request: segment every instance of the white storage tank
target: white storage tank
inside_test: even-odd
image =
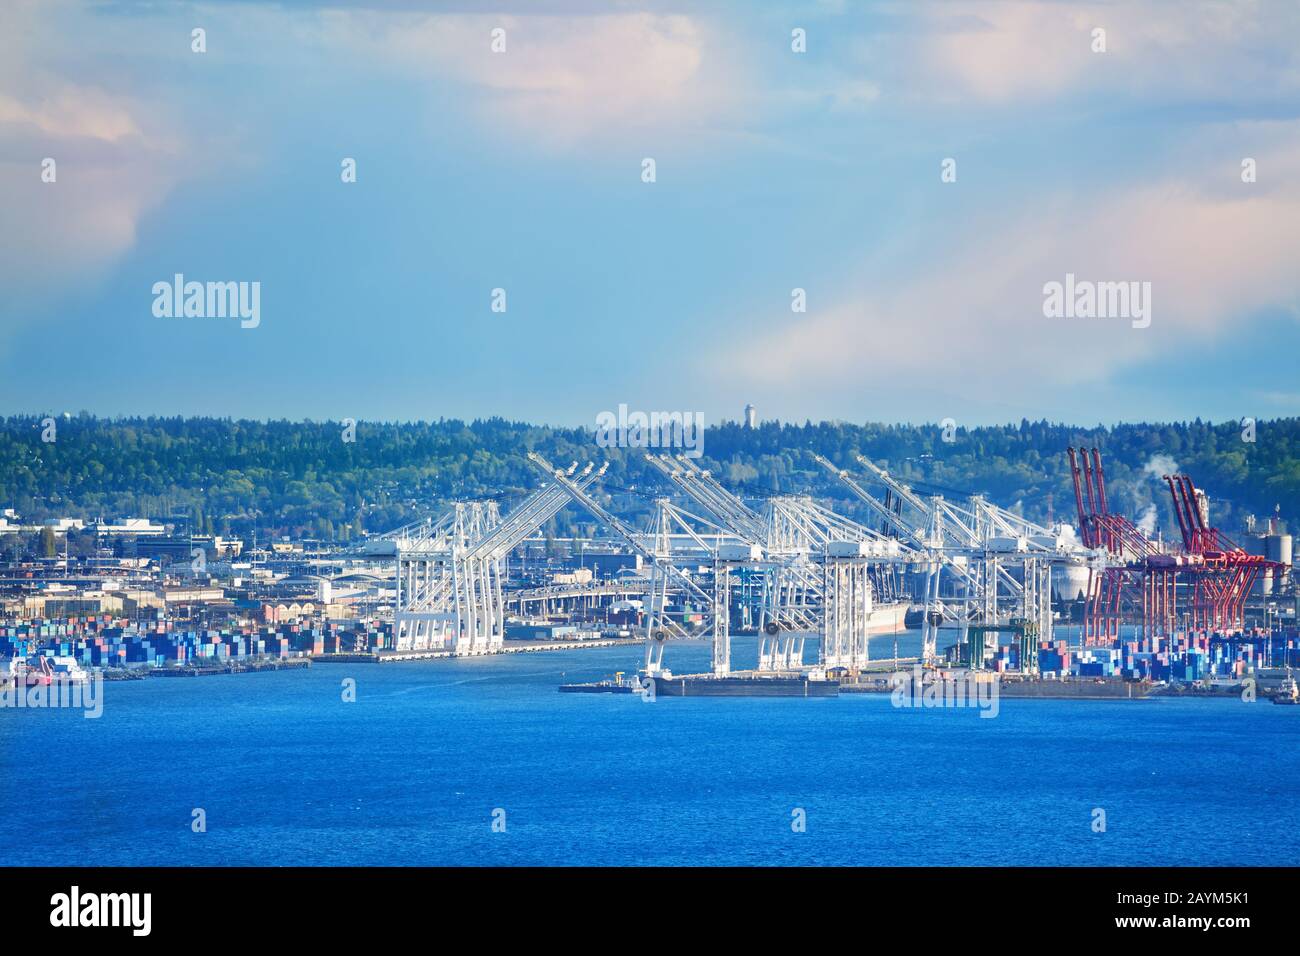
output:
[[[1278,573],[1278,584],[1284,582],[1289,579],[1290,569],[1293,559],[1293,540],[1291,535],[1286,533],[1276,533],[1268,535],[1265,539],[1265,555],[1269,560],[1274,561],[1287,565],[1287,569]]]
[[[1086,595],[1089,582],[1089,571],[1086,565],[1055,565],[1052,570],[1052,585],[1055,597],[1059,600],[1075,600],[1081,593]]]

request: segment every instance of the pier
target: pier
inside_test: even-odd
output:
[[[316,654],[311,656],[312,661],[320,663],[385,663],[422,660],[498,656],[505,654],[531,653],[605,647],[640,647],[644,644],[640,638],[609,638],[605,639],[574,641],[525,641],[513,642],[491,650],[468,653],[437,649],[393,650],[353,653]]]

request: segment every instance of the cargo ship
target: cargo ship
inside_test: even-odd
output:
[[[865,623],[865,629],[868,634],[880,634],[903,630],[906,628],[905,619],[909,611],[909,605],[903,602],[892,602],[873,605]]]
[[[925,606],[920,604],[914,604],[906,607],[902,617],[904,628],[908,630],[918,630],[924,627],[926,612]],[[947,632],[952,635],[954,640],[959,639],[964,625],[960,622],[944,618],[939,611],[931,611],[935,626],[942,632]]]
[[[1000,684],[999,692],[1002,697],[1076,699],[1144,699],[1159,691],[1161,687],[1145,681],[1129,681],[1110,678],[1071,678],[1048,680],[1037,679],[1021,680],[1003,680]]]
[[[934,680],[951,685],[960,673],[963,680],[985,680],[996,683],[999,696],[1009,698],[1076,699],[1108,700],[1121,699],[1144,699],[1162,692],[1165,688],[1151,683],[1098,678],[1044,680],[1033,678],[998,678],[991,672],[981,672],[981,676],[976,676],[967,670],[938,676],[927,674],[926,683]],[[895,686],[890,674],[861,675],[841,689],[845,693],[893,693]]]
[[[704,674],[676,676],[668,674],[653,677],[656,696],[679,697],[838,697],[840,688],[839,680],[808,676],[760,676],[755,674],[718,676]]]
[[[903,624],[905,629],[910,630],[922,629],[925,619],[925,609],[924,605],[916,604],[907,607],[904,614]]]

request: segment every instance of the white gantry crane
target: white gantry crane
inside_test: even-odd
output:
[[[897,542],[821,507],[808,496],[777,496],[766,501],[760,514],[685,457],[649,454],[647,460],[722,527],[763,558],[749,563],[762,575],[758,669],[762,671],[796,671],[802,668],[807,636],[820,636],[818,664],[823,668],[864,666],[869,660],[868,641],[874,594],[870,567],[896,559],[899,552]]]
[[[869,507],[884,518],[916,556],[912,560],[925,574],[922,658],[929,663],[936,658],[940,627],[946,622],[956,625],[963,645],[970,627],[992,628],[1013,625],[1036,641],[1052,638],[1051,571],[1054,564],[1072,564],[1084,560],[1069,535],[1043,528],[978,496],[970,496],[960,505],[937,495],[923,498],[864,456],[856,457],[886,488],[884,502],[872,494],[851,475],[818,454],[813,457]],[[1022,645],[1022,668],[1034,668],[1027,644]],[[946,571],[949,593],[944,591]]]
[[[818,454],[813,457],[872,509],[880,530],[849,520],[803,495],[776,495],[756,510],[687,458],[647,454],[647,460],[683,494],[692,511],[666,498],[657,499],[649,531],[636,531],[588,492],[609,466],[556,468],[537,453],[527,457],[549,480],[504,518],[492,502],[460,502],[435,518],[409,525],[390,536],[397,551],[396,643],[399,650],[443,649],[462,654],[489,653],[502,648],[506,605],[502,595],[507,555],[571,502],[579,504],[648,563],[644,624],[647,674],[663,673],[663,648],[669,639],[708,638],[712,645],[712,670],[717,676],[731,673],[730,614],[733,578],[743,568],[746,588],[758,587],[759,670],[778,673],[803,671],[806,638],[819,637],[818,669],[859,669],[870,663],[869,643],[879,575],[909,566],[924,572],[923,659],[935,660],[940,626],[955,625],[964,646],[969,628],[976,637],[1018,628],[1022,636],[1022,660],[1030,667],[1026,641],[1051,638],[1051,567],[1085,560],[1072,537],[1037,525],[976,495],[956,503],[939,496],[922,496],[861,455],[857,460],[884,486],[883,501],[851,475]],[[691,626],[687,607],[703,612],[700,623]],[[973,667],[984,660],[972,650]]]
[[[556,468],[534,451],[527,458],[565,489],[571,497],[618,536],[650,565],[651,580],[644,618],[646,640],[645,671],[650,675],[661,673],[664,645],[670,637],[687,638],[697,636],[668,614],[669,587],[706,610],[707,632],[712,644],[712,671],[718,677],[730,673],[730,636],[729,627],[730,573],[736,565],[758,560],[762,554],[756,545],[737,540],[724,528],[714,524],[702,534],[694,526],[711,524],[663,499],[656,502],[658,513],[650,535],[642,535],[606,509],[560,469]],[[674,563],[680,559],[700,564],[702,559],[713,563],[713,589],[708,591]]]
[[[438,518],[404,527],[392,535],[396,548],[395,646],[397,650],[445,650],[460,654],[490,653],[502,649],[505,615],[502,591],[505,558],[513,548],[544,525],[570,501],[569,492],[560,484],[548,484],[536,490],[504,519],[493,502],[456,503]],[[598,475],[590,462],[576,478],[576,487],[590,484]],[[566,480],[578,470],[576,461],[565,473]]]

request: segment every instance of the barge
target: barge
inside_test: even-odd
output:
[[[742,675],[716,676],[703,674],[678,676],[654,676],[655,696],[681,697],[838,697],[841,684],[836,680],[803,676],[758,676]]]

